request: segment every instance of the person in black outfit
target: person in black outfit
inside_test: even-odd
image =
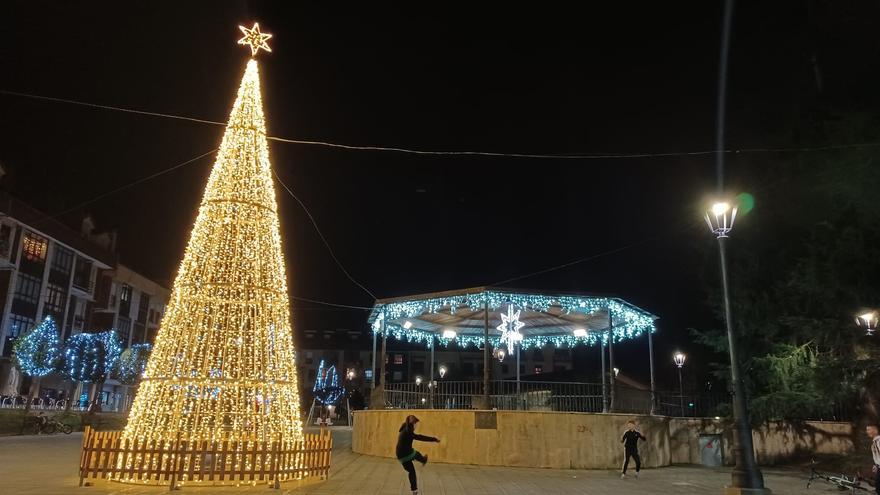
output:
[[[438,438],[416,434],[415,428],[420,419],[410,414],[400,428],[396,448],[396,457],[403,467],[408,473],[408,477],[413,495],[418,495],[417,478],[415,468],[413,464],[413,460],[419,461],[423,465],[427,463],[428,457],[421,454],[413,448],[413,440],[428,442],[439,442]]]
[[[646,439],[640,432],[636,430],[636,425],[634,421],[631,420],[627,422],[628,429],[624,434],[621,441],[624,445],[625,449],[625,459],[622,471],[621,478],[626,478],[626,474],[630,458],[632,457],[635,462],[636,478],[639,477],[641,462],[638,450],[638,442],[641,438],[644,442]]]

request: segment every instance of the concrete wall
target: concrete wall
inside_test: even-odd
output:
[[[758,463],[764,465],[773,465],[798,456],[817,454],[845,454],[854,451],[854,430],[851,423],[811,421],[796,423],[773,421],[753,429],[753,442]],[[700,434],[721,434],[723,441],[723,457],[725,465],[734,465],[732,448],[734,437],[734,431],[729,421],[706,418],[673,418],[669,425],[672,449],[671,454],[672,463],[700,463],[700,456],[698,438]]]
[[[698,441],[700,434],[722,434],[724,464],[732,464],[733,431],[729,422],[707,418],[676,418],[611,414],[517,411],[427,410],[392,410],[355,411],[352,447],[356,453],[393,458],[398,430],[408,413],[419,417],[418,434],[440,437],[441,444],[415,442],[416,449],[438,462],[480,465],[585,469],[618,469],[622,462],[621,438],[628,420],[635,419],[648,440],[640,444],[644,467],[659,467],[677,463],[700,464],[700,452]],[[777,463],[803,453],[843,454],[853,450],[853,426],[847,423],[809,422],[797,425],[781,422],[774,422],[755,429],[753,436],[758,462],[765,465]]]
[[[590,469],[618,469],[622,462],[621,437],[627,421],[635,418],[630,415],[551,412],[446,410],[368,410],[355,412],[352,446],[355,452],[384,457],[393,457],[399,428],[408,414],[415,414],[421,419],[416,432],[426,435],[440,437],[440,444],[416,442],[415,448],[435,461],[451,463],[502,466]],[[638,417],[642,433],[650,440],[640,445],[644,465],[648,467],[666,466],[670,464],[669,451],[668,418],[656,417]],[[495,427],[491,427],[491,417],[494,413]]]

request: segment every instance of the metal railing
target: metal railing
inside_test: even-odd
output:
[[[32,409],[46,410],[57,409],[64,409],[66,404],[66,400],[57,400],[50,398],[42,398],[36,397],[32,399],[31,406]],[[25,396],[0,396],[0,409],[24,409],[27,403],[28,398]]]
[[[652,410],[651,391],[626,386],[619,383],[615,384],[613,405],[611,401],[611,386],[606,384],[606,392],[603,400],[602,383],[513,381],[490,381],[489,407],[501,410],[560,411],[565,412],[599,412],[608,411],[649,415]],[[437,381],[433,386],[428,383],[398,383],[388,384],[385,393],[385,407],[411,409],[471,409],[482,402],[482,381]],[[725,396],[709,397],[676,394],[657,391],[655,395],[654,413],[660,415],[696,417],[715,416],[717,407],[729,399]]]
[[[490,385],[490,407],[501,410],[533,410],[601,412],[603,408],[602,385],[593,383],[513,381],[492,381]],[[399,408],[471,409],[480,402],[483,395],[482,383],[474,381],[438,381],[435,386],[425,383],[417,385],[413,383],[403,383],[389,384],[385,391],[386,406]]]

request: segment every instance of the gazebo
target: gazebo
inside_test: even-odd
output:
[[[434,350],[436,345],[447,346],[454,341],[460,347],[475,346],[483,350],[482,408],[489,409],[491,359],[504,352],[519,361],[520,349],[550,345],[558,347],[573,347],[580,344],[601,346],[602,384],[602,411],[614,407],[614,374],[605,371],[614,369],[614,344],[630,339],[647,337],[650,373],[651,413],[656,405],[652,334],[656,331],[654,315],[618,297],[582,293],[550,292],[493,287],[479,287],[466,289],[377,300],[368,319],[373,331],[373,389],[377,390],[377,376],[385,377],[385,359],[388,337],[423,344],[430,350],[430,384],[434,384]],[[376,374],[378,338],[381,338],[381,357]],[[519,394],[520,372],[518,362],[516,368],[516,389]],[[386,385],[380,382],[379,391]]]

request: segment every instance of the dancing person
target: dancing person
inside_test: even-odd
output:
[[[646,438],[636,429],[636,424],[633,420],[627,421],[627,430],[624,434],[621,441],[624,445],[625,451],[625,458],[622,470],[621,479],[625,479],[630,459],[632,457],[635,463],[636,479],[639,475],[641,466],[641,461],[638,449],[638,442],[640,439],[645,442]]]
[[[426,442],[439,442],[440,440],[434,437],[420,435],[415,433],[415,429],[419,419],[413,415],[409,415],[399,429],[399,433],[396,448],[396,457],[408,474],[411,490],[413,495],[417,495],[418,491],[416,471],[412,461],[419,461],[423,466],[428,462],[428,457],[422,454],[413,448],[413,441],[416,440]]]

